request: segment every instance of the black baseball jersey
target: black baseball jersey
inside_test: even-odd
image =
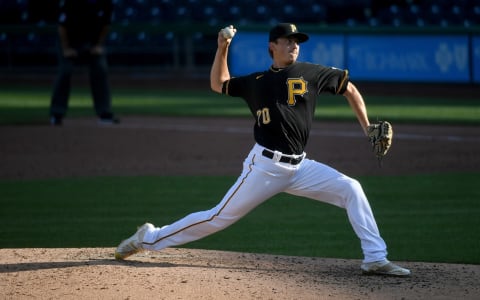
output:
[[[65,27],[67,31],[70,46],[75,47],[79,47],[85,45],[97,45],[102,29],[106,26],[111,24],[113,9],[113,5],[112,0],[60,0],[60,7],[59,24]]]
[[[224,83],[222,92],[231,96],[244,98],[256,120],[254,128],[254,138],[257,143],[269,149],[280,151],[286,154],[302,154],[307,143],[315,111],[317,96],[321,93],[344,94],[348,81],[348,71],[309,63],[297,62],[285,68],[276,70],[272,67],[266,71],[239,77],[232,78]]]

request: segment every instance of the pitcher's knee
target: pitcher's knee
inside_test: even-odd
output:
[[[364,193],[363,189],[360,183],[355,179],[347,177],[343,182],[342,190],[343,190],[345,205],[347,205],[353,201],[353,202],[366,200],[366,197]]]
[[[363,190],[361,184],[355,179],[349,177],[345,177],[342,181],[343,185],[342,187],[345,193],[350,194],[356,194],[360,192],[363,193]]]

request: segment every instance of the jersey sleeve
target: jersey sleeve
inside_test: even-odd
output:
[[[339,85],[337,89],[337,94],[342,94],[346,91],[349,80],[349,74],[348,70],[343,70],[343,75],[341,78]]]
[[[319,93],[323,92],[327,92],[333,94],[343,94],[346,90],[349,80],[349,74],[348,70],[344,70],[335,68],[326,68],[324,71],[320,73],[324,80],[320,80],[318,81],[320,85],[319,88]]]
[[[233,77],[223,83],[222,89],[222,93],[233,97],[245,97],[246,93],[248,89],[249,76],[243,76],[239,77]]]

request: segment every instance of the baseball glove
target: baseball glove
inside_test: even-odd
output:
[[[392,143],[393,135],[393,129],[391,124],[387,121],[380,121],[377,123],[372,124],[367,127],[368,136],[369,140],[372,145],[372,149],[374,153],[379,160],[380,161],[386,154],[390,148]]]

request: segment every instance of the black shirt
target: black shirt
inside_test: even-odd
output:
[[[317,96],[321,93],[326,92],[334,94],[344,94],[348,81],[348,71],[309,63],[297,62],[281,70],[272,69],[244,76],[232,78],[224,83],[223,92],[231,96],[244,98],[256,120],[254,128],[254,138],[257,143],[269,149],[280,151],[286,154],[302,154],[307,143],[315,111]]]
[[[113,8],[112,0],[60,0],[60,7],[59,24],[66,28],[70,46],[75,47],[79,47],[85,45],[93,45],[97,44],[102,30],[105,26],[111,24]]]

